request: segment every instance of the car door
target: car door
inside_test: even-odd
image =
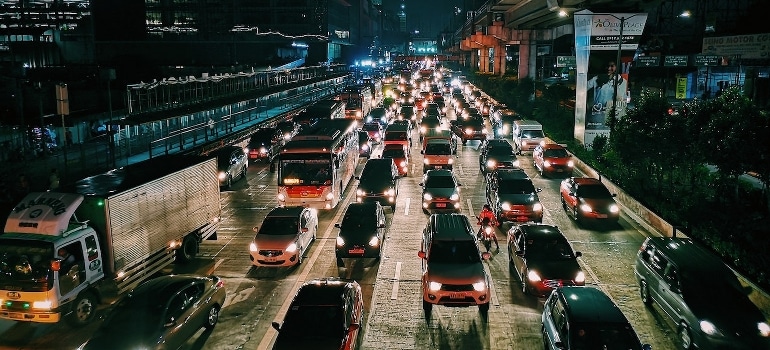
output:
[[[663,279],[659,282],[666,288],[664,293],[661,296],[661,308],[665,309],[668,315],[675,320],[687,319],[686,315],[683,315],[683,311],[687,309],[681,294],[680,291],[679,275],[676,266],[669,262],[666,267],[663,273]]]
[[[514,263],[515,270],[518,274],[524,284],[526,273],[526,240],[526,236],[521,229],[516,229],[514,234],[516,238],[515,245],[515,250],[512,259]]]
[[[561,189],[562,194],[562,198],[563,198],[568,210],[572,210],[576,206],[577,202],[576,189],[573,182],[568,179],[564,184]]]
[[[176,294],[170,301],[166,310],[164,321],[163,330],[166,347],[170,349],[174,349],[178,348],[186,342],[200,328],[192,326],[191,317],[194,309],[192,301],[193,295],[189,295],[190,291],[186,288]]]

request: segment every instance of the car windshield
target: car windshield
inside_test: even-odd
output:
[[[451,176],[428,176],[428,177],[425,183],[425,187],[430,188],[455,188],[455,183]]]
[[[298,217],[289,217],[267,216],[264,220],[259,230],[259,235],[279,235],[296,234],[299,223]]]
[[[556,149],[548,149],[543,152],[543,157],[546,158],[563,158],[570,157],[568,153],[565,149],[559,148]]]
[[[640,343],[636,335],[630,325],[616,324],[570,324],[570,341],[569,348],[581,350],[595,349],[620,350],[636,350],[641,349]]]
[[[343,309],[338,305],[303,305],[299,306],[292,306],[287,313],[284,321],[280,329],[281,335],[287,337],[289,336],[301,338],[340,338],[344,333],[344,316]]]
[[[355,211],[348,210],[343,218],[341,225],[343,229],[350,230],[354,230],[358,229],[363,230],[369,230],[377,227],[376,217],[370,213],[363,213],[359,210],[353,210]]]
[[[382,153],[382,157],[387,159],[389,158],[393,159],[400,158],[406,158],[405,154],[403,150],[395,149],[384,149]]]
[[[540,138],[544,138],[544,134],[542,130],[522,130],[521,134],[521,138],[525,139]]]
[[[447,143],[428,143],[425,150],[425,154],[436,155],[451,155],[451,146]]]
[[[487,154],[490,155],[512,155],[513,151],[512,147],[508,146],[492,146],[488,148]]]
[[[505,194],[530,194],[536,192],[533,184],[531,181],[523,179],[511,179],[509,180],[502,180],[498,182],[498,193]]]
[[[7,240],[0,240],[0,282],[7,286],[12,286],[23,291],[38,291],[47,290],[46,285],[53,280],[50,268],[51,261],[54,257],[54,252],[53,245],[48,242],[40,242],[29,240],[17,240],[9,239]]]
[[[568,243],[561,239],[547,239],[549,238],[533,239],[527,236],[526,249],[526,255],[531,258],[535,258],[547,260],[558,260],[573,259],[575,258],[572,250]]]
[[[134,297],[129,295],[120,301],[120,302],[109,315],[101,327],[101,331],[110,334],[131,334],[140,335],[137,338],[145,337],[158,330],[161,325],[161,319],[164,312],[164,304],[156,299],[143,296],[141,297]]]
[[[363,125],[362,130],[369,131],[379,131],[380,129],[380,125],[375,123],[367,123]]]
[[[583,198],[596,199],[600,199],[611,198],[612,196],[608,189],[602,185],[583,185],[579,186],[577,192],[577,196]]]
[[[392,141],[394,140],[399,141],[403,141],[408,140],[408,133],[404,131],[405,132],[399,132],[391,131],[385,133],[385,140],[388,141]]]
[[[476,263],[481,261],[477,246],[473,240],[455,241],[434,240],[431,244],[430,248],[430,252],[428,256],[428,261],[432,263],[456,263],[461,264]]]

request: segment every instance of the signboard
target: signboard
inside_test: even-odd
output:
[[[719,61],[719,56],[715,55],[699,54],[694,56],[694,65],[697,66],[717,66]]]
[[[557,56],[557,61],[556,66],[559,67],[575,67],[576,65],[576,57],[574,56]]]
[[[647,13],[626,13],[604,14],[594,14],[589,12],[591,16],[583,16],[575,17],[576,25],[583,25],[577,22],[589,21],[590,29],[590,41],[589,45],[591,50],[616,50],[620,47],[621,50],[635,50],[638,46],[647,18]]]
[[[688,65],[688,56],[686,55],[668,55],[670,56],[665,56],[664,62],[664,66],[669,67],[684,67]]]
[[[687,94],[687,80],[689,80],[686,77],[682,78],[677,78],[676,85],[675,99],[685,99]]]
[[[660,65],[660,56],[640,56],[636,58],[636,63],[635,67],[659,67]]]
[[[764,33],[762,34],[736,35],[732,36],[714,37],[703,38],[702,53],[720,56],[726,56],[731,57],[739,55],[743,59],[770,59],[770,33]]]

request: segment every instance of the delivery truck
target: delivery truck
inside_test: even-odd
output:
[[[92,320],[99,305],[112,303],[117,297],[158,273],[173,262],[188,262],[196,256],[200,242],[205,239],[215,239],[221,215],[219,184],[217,177],[217,162],[215,158],[179,155],[168,155],[130,165],[77,181],[73,186],[63,187],[61,192],[40,192],[28,194],[10,213],[0,238],[0,319],[41,323],[56,323],[64,319],[77,326],[84,325]]]

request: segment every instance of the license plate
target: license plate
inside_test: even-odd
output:
[[[454,292],[456,293],[449,293],[450,299],[463,299],[465,298],[465,294],[460,292]]]
[[[276,257],[267,257],[266,256],[265,261],[270,262],[275,262],[277,260]]]
[[[606,218],[608,217],[607,214],[597,214],[597,218]]]
[[[438,208],[445,208],[447,206],[446,203],[436,203],[435,207],[436,206]]]
[[[442,166],[438,165],[434,166],[434,169],[442,169]]]
[[[351,254],[364,254],[364,249],[360,248],[353,248],[355,249],[350,249],[349,252]]]

